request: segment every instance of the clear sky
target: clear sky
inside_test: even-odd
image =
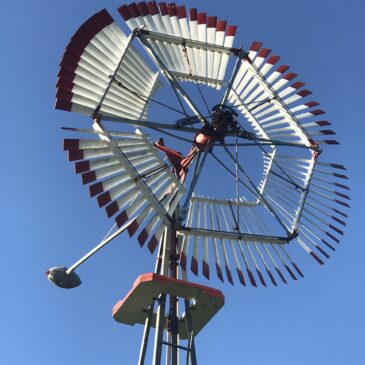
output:
[[[50,266],[69,265],[106,234],[111,222],[87,195],[61,147],[64,134],[59,127],[65,125],[82,124],[83,118],[53,109],[58,64],[64,48],[79,25],[104,6],[121,25],[122,21],[116,10],[122,3],[115,1],[45,1],[5,1],[0,12],[1,76],[2,131],[3,135],[1,172],[2,231],[0,264],[2,296],[0,303],[0,363],[5,364],[136,364],[142,328],[119,325],[111,317],[112,305],[126,294],[139,273],[153,271],[153,258],[125,235],[79,270],[84,283],[77,289],[67,292],[53,286],[45,279],[44,272]],[[363,265],[365,251],[362,231],[364,223],[364,156],[363,138],[365,131],[363,115],[364,95],[364,36],[365,6],[362,0],[317,0],[207,1],[185,1],[186,7],[195,7],[239,26],[235,44],[247,48],[253,40],[260,40],[282,58],[314,92],[314,99],[320,102],[338,135],[341,146],[328,149],[329,160],[347,165],[351,185],[352,207],[346,234],[337,250],[323,267],[308,262],[302,263],[306,278],[278,288],[258,288],[223,285],[199,280],[202,284],[215,286],[224,292],[227,304],[197,338],[198,364],[242,364],[321,365],[364,364],[365,288]]]

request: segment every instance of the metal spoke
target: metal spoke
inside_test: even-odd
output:
[[[199,85],[198,81],[195,76],[192,69],[188,55],[188,53],[186,48],[186,44],[184,41],[183,46],[183,50],[185,59],[186,58],[189,69],[190,74],[193,78],[198,90],[201,97],[210,116],[211,117],[210,109],[209,108],[206,100]],[[195,59],[193,59],[194,63],[195,66],[196,64]],[[194,56],[194,53],[193,54]]]
[[[285,178],[272,170],[272,168],[270,171],[271,173],[288,182],[295,186],[297,188],[303,191],[305,190],[302,186],[298,185],[284,169],[273,159],[269,153],[267,153],[265,149],[260,145],[257,146],[261,149],[261,150],[286,177],[287,178]]]
[[[268,142],[272,144],[285,146],[296,147],[302,148],[315,151],[319,151],[319,147],[317,146],[309,146],[302,144],[298,143],[284,142],[276,140],[267,139],[263,138],[258,138],[255,140],[262,142]]]
[[[183,126],[188,125],[192,126],[194,124],[200,123],[197,116],[188,116],[188,117],[180,119],[174,122],[174,125],[179,126]],[[211,116],[211,115],[203,117],[207,119],[212,117]]]
[[[249,109],[250,112],[254,110],[256,108],[260,106],[265,104],[266,102],[270,102],[275,99],[273,98],[266,98],[261,100],[253,101],[246,103],[238,103],[231,106],[235,108],[241,106],[242,106],[246,107],[250,105],[255,104],[255,106],[251,109]]]
[[[225,105],[225,104],[227,101],[232,88],[240,67],[241,66],[241,62],[243,58],[247,57],[247,53],[242,50],[240,50],[240,52],[238,54],[238,58],[235,65],[232,75],[228,84],[224,95],[220,103],[221,105]]]
[[[184,138],[176,135],[172,133],[166,132],[168,131],[163,131],[162,129],[154,127],[149,127],[149,128],[157,131],[164,134],[179,140],[190,143],[191,145],[192,141],[191,139]]]
[[[235,150],[236,158],[236,172],[235,170],[236,176],[235,182],[236,184],[236,194],[237,212],[237,231],[240,232],[240,224],[239,226],[240,219],[239,200],[240,196],[239,185],[239,180],[238,182],[239,177],[238,160],[238,148],[237,144],[238,140],[236,136],[236,146]]]
[[[125,47],[121,55],[118,63],[115,69],[113,74],[110,77],[110,79],[106,88],[105,89],[103,94],[96,108],[95,108],[93,117],[95,118],[98,114],[101,108],[103,102],[112,84],[115,79],[117,73],[124,59],[131,44],[131,43],[135,37],[135,33],[134,32],[129,35],[129,36]]]
[[[152,128],[157,128],[166,129],[185,132],[193,132],[195,133],[200,131],[200,129],[191,127],[184,126],[172,125],[164,123],[155,122],[136,119],[132,119],[119,117],[103,116],[103,121],[113,122],[127,124],[135,125],[143,127]]]
[[[257,188],[256,186],[246,172],[242,167],[235,159],[234,157],[228,149],[227,147],[223,146],[226,152],[231,159],[234,163],[237,163],[239,169],[245,177],[253,189],[257,194],[259,197],[259,199],[264,205],[274,216],[278,222],[289,236],[291,233],[276,212],[267,201]]]
[[[235,173],[230,170],[213,152],[210,152],[210,153],[215,160],[232,176],[235,178]],[[242,186],[246,188],[254,197],[259,198],[255,191],[254,191],[246,184],[239,178],[238,180]]]
[[[186,111],[179,97],[178,96],[178,100],[183,110],[183,111],[177,109],[157,100],[150,97],[148,97],[136,91],[131,89],[121,82],[116,79],[113,79],[115,80],[111,80],[116,82],[118,86],[122,88],[136,96],[142,100],[146,102],[152,102],[164,107],[168,109],[176,112],[180,114],[187,115]]]
[[[312,147],[300,144],[294,143],[285,142],[270,140],[266,139],[262,139],[258,138],[260,139],[255,139],[255,141],[261,141],[260,143],[256,142],[252,143],[238,143],[238,146],[246,147],[247,146],[256,146],[260,145],[265,146],[282,146],[293,147],[302,148],[310,150],[316,150],[316,147]],[[224,143],[225,146],[236,146],[236,144],[234,143]],[[223,144],[216,144],[218,146]]]
[[[207,122],[203,115],[195,104],[190,98],[182,87],[177,81],[174,75],[168,70],[166,66],[160,58],[153,48],[149,43],[142,30],[137,33],[137,36],[140,40],[149,54],[151,58],[155,63],[170,84],[183,98],[189,107],[195,114],[199,116],[200,121],[205,125]]]
[[[201,157],[202,151],[199,151],[198,158],[198,160],[196,164],[193,177],[184,203],[182,206],[181,211],[183,212],[186,210],[193,192],[195,188],[197,183],[206,159],[209,152],[211,153],[212,147],[209,143],[205,148],[203,156]]]
[[[187,116],[188,115],[185,107],[181,99],[181,97],[176,87],[174,87],[173,83],[169,82],[169,84],[173,91],[183,111],[183,114]]]

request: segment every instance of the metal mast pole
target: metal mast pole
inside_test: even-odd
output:
[[[171,361],[172,365],[177,365],[178,363],[178,325],[178,297],[170,295],[170,308],[168,322],[168,331],[170,332],[171,342]],[[169,253],[170,265],[169,276],[175,279],[177,278],[177,263],[178,259],[177,250],[177,240],[175,224],[170,228],[170,242]],[[173,221],[176,222],[176,214],[173,215]]]
[[[158,302],[156,318],[156,327],[154,344],[153,359],[152,365],[160,365],[161,363],[162,348],[165,317],[166,294],[161,294],[157,301]],[[168,255],[169,249],[170,234],[171,229],[167,226],[163,235],[161,243],[162,247],[162,254],[160,258],[161,262],[160,267],[159,274],[164,275],[168,275],[168,267],[169,259]]]

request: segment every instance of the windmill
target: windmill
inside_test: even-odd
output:
[[[123,5],[118,10],[131,32],[127,36],[105,9],[92,16],[74,34],[61,60],[57,83],[56,108],[84,115],[91,123],[88,128],[65,127],[68,132],[86,137],[64,139],[64,148],[90,194],[115,222],[115,229],[86,255],[69,267],[53,267],[46,272],[50,281],[63,288],[75,288],[82,282],[74,270],[120,234],[136,238],[140,246],[146,246],[152,254],[157,253],[154,272],[140,275],[127,295],[113,307],[113,316],[116,321],[127,325],[143,324],[144,328],[138,364],[145,364],[151,328],[154,332],[152,364],[160,364],[164,351],[167,363],[176,364],[184,358],[187,364],[197,364],[194,338],[224,304],[224,295],[218,290],[188,281],[188,272],[210,279],[214,271],[219,280],[255,286],[277,285],[304,276],[294,258],[304,253],[321,265],[338,243],[347,215],[343,210],[349,206],[342,165],[322,161],[322,147],[339,143],[328,136],[335,133],[326,127],[331,124],[320,117],[324,112],[308,97],[311,93],[280,60],[259,42],[253,42],[248,50],[234,47],[236,27],[203,12],[178,5],[152,2]],[[215,163],[213,184],[218,194],[206,193],[199,182],[211,163]],[[152,105],[175,112],[179,117],[165,121],[150,119]],[[163,86],[170,88],[169,98],[177,99],[178,109],[172,106],[170,100],[161,101],[158,96]],[[184,155],[171,145],[175,139],[186,142],[188,147]],[[203,88],[215,91],[212,105],[204,98]],[[232,183],[223,186],[219,185],[221,174],[227,175]],[[253,149],[260,155],[260,163],[247,157]],[[148,131],[156,131],[165,137],[153,140]],[[197,88],[193,94],[186,91],[192,86]]]

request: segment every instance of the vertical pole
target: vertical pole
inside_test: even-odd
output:
[[[149,333],[150,332],[152,316],[154,308],[154,302],[153,302],[148,310],[148,315],[145,321],[144,330],[142,341],[139,358],[138,363],[138,365],[144,365],[145,357],[148,343]]]
[[[171,335],[171,341],[172,345],[171,350],[171,361],[172,365],[178,365],[178,347],[177,349],[178,341],[178,317],[177,312],[178,298],[175,296],[170,296],[169,326],[168,329]],[[177,278],[177,260],[178,260],[176,243],[177,245],[176,230],[175,226],[170,228],[169,243],[170,243],[169,247],[170,269],[170,276],[173,278]]]
[[[164,330],[165,314],[166,294],[161,294],[158,300],[158,304],[156,320],[156,327],[154,345],[153,361],[153,365],[161,365],[162,343]],[[169,251],[169,246],[171,231],[171,227],[166,227],[163,237],[161,240],[161,252],[162,254],[160,260],[157,261],[156,269],[158,269],[159,274],[164,275],[168,275]]]
[[[153,365],[160,365],[161,363],[162,345],[163,335],[164,327],[163,329],[165,316],[164,314],[165,310],[166,294],[163,294],[159,297],[158,301],[158,305],[156,321],[156,329],[154,347],[153,361]]]
[[[144,330],[141,345],[139,358],[138,363],[138,365],[144,365],[145,357],[147,349],[150,330],[152,322],[152,317],[154,309],[155,302],[154,300],[148,310],[148,315],[145,321]],[[160,241],[159,249],[158,251],[158,255],[156,259],[156,261],[154,273],[159,273],[161,269],[163,253],[164,245],[164,235],[163,235]]]
[[[166,365],[171,365],[171,346],[167,346],[166,349]],[[168,330],[167,332],[167,342],[170,343],[171,343],[171,334]]]
[[[196,355],[195,351],[195,347],[194,334],[192,324],[191,312],[190,307],[190,302],[189,300],[185,300],[185,305],[186,321],[188,336],[188,346],[189,350],[187,353],[186,361],[186,365],[192,364],[193,365],[197,365]]]
[[[156,263],[155,272],[173,278],[178,278],[178,260],[176,227],[173,225],[170,227],[166,227],[164,234],[161,240],[159,254]],[[166,353],[166,365],[179,365],[179,344],[178,301],[178,297],[169,295],[169,311],[167,327],[168,336],[167,343],[169,343]],[[164,335],[165,315],[165,310],[167,295],[162,292],[158,299],[155,337],[154,342],[153,365],[161,365],[163,339]],[[187,364],[191,362],[192,365],[196,365],[196,360],[194,342],[194,336],[192,326],[190,310],[190,302],[186,300],[185,304],[187,316],[187,322],[189,337],[189,342],[187,354]],[[149,309],[149,318],[146,319],[143,341],[141,346],[140,359],[138,365],[143,365],[147,345],[149,330],[150,330],[153,311],[153,305]]]
[[[186,318],[186,322],[188,337],[188,349],[186,357],[186,365],[197,365],[196,355],[195,348],[194,334],[193,330],[191,313],[190,306],[190,301],[187,299],[184,300]],[[182,270],[182,279],[186,281],[187,279],[187,275],[186,271]],[[179,244],[179,247],[181,247],[181,244]]]

